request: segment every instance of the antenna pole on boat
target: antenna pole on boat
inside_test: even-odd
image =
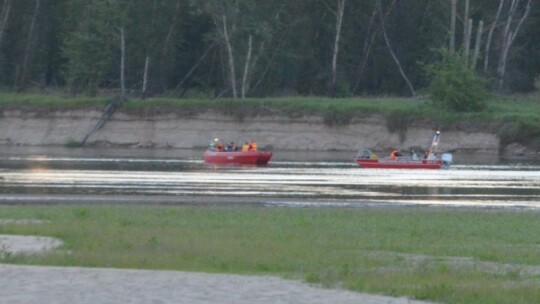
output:
[[[427,158],[431,160],[436,158],[435,155],[437,147],[439,143],[440,137],[440,131],[436,131],[436,133],[434,134],[430,150]]]

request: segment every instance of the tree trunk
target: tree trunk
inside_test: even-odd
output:
[[[413,87],[411,83],[407,77],[399,61],[399,60],[393,51],[390,44],[388,37],[386,33],[382,11],[380,0],[378,0],[379,14],[380,15],[382,32],[385,40],[385,42],[399,70],[401,75],[407,84],[412,96],[415,96],[415,92]]]
[[[147,91],[148,75],[149,68],[150,62],[150,56],[147,55],[145,59],[144,71],[143,76],[143,81],[142,92],[141,96],[143,100],[146,98]]]
[[[174,9],[174,13],[172,15],[172,20],[171,20],[160,51],[161,56],[155,56],[155,61],[153,65],[155,69],[161,72],[154,81],[161,85],[161,90],[164,91],[167,89],[165,80],[168,71],[167,68],[169,66],[167,61],[170,47],[174,30],[177,24],[178,12],[183,1],[182,0],[178,0]],[[156,50],[160,49],[156,45]]]
[[[510,33],[510,29],[517,6],[517,0],[512,0],[511,5],[504,29],[502,35],[502,40],[501,38],[502,45],[497,68],[497,72],[499,84],[499,89],[503,88],[502,87],[502,74],[504,74],[503,69],[505,53],[507,49],[507,44],[510,40],[509,37]]]
[[[484,74],[488,75],[487,74],[489,65],[489,61],[490,51],[492,39],[493,34],[496,27],[501,14],[501,12],[505,2],[505,0],[500,0],[499,6],[494,20],[490,27],[490,28],[487,39],[485,48],[484,61]]]
[[[525,11],[519,21],[513,32],[510,29],[513,18],[517,10],[520,0],[513,0],[512,4],[505,28],[503,46],[501,56],[499,61],[498,76],[498,87],[499,91],[502,91],[508,58],[508,54],[512,44],[520,29],[522,25],[528,16],[530,12],[531,6],[531,0],[528,0]]]
[[[229,71],[229,76],[234,100],[235,99],[237,98],[236,78],[235,71],[234,58],[232,46],[229,37],[226,19],[225,15],[222,16],[223,29],[223,33],[227,50],[228,55]]]
[[[173,20],[172,20],[168,30],[163,44],[162,51],[162,56],[165,58],[168,52],[168,48],[171,40],[172,34],[176,25],[176,23],[178,12],[179,9],[181,4],[181,0],[178,0],[177,4],[176,4],[173,16]]]
[[[468,33],[470,33],[469,28],[469,0],[465,0],[465,4],[463,22],[463,56],[464,58],[468,57],[468,48],[464,47],[466,46],[466,42],[469,41],[469,42],[471,41],[467,39]],[[467,59],[465,59],[465,65],[467,65]],[[465,51],[466,53],[467,51],[467,57],[466,55]],[[470,34],[469,37],[470,39]]]
[[[40,0],[36,0],[36,4],[34,9],[34,13],[33,13],[29,31],[28,33],[27,42],[25,50],[23,63],[22,67],[22,71],[17,85],[17,90],[22,90],[26,84],[26,79],[29,67],[30,53],[32,49],[33,39],[34,30],[38,12],[39,12]]]
[[[498,88],[499,92],[502,92],[502,89],[504,84],[504,80],[506,69],[508,51],[510,48],[512,31],[508,31],[509,35],[503,45],[504,45],[502,52],[502,53],[498,70]]]
[[[352,91],[354,95],[358,88],[363,77],[363,73],[367,62],[368,57],[376,35],[376,31],[371,32],[371,29],[378,11],[377,5],[375,5],[371,16],[367,31],[366,32],[366,36],[364,42],[362,57],[362,60],[359,66],[357,71],[355,85]]]
[[[121,58],[120,73],[121,93],[122,100],[125,100],[126,96],[125,77],[125,37],[124,28],[120,28],[119,31],[120,31],[121,47]]]
[[[5,0],[4,3],[0,17],[0,46],[2,41],[5,30],[6,29],[9,18],[11,7],[11,0]]]
[[[464,66],[469,66],[469,61],[470,45],[472,30],[472,26],[473,22],[472,19],[469,19],[466,26],[467,30],[465,37],[464,35],[463,48],[463,54]]]
[[[251,58],[252,52],[252,35],[249,35],[248,42],[248,49],[245,62],[242,82],[241,93],[241,98],[244,99],[246,95],[247,89],[247,82],[250,65]]]
[[[479,24],[477,30],[475,42],[475,44],[473,56],[471,63],[471,67],[474,71],[476,68],[476,67],[479,55],[481,39],[481,37],[483,29],[483,21],[481,20],[480,19]]]
[[[451,19],[450,38],[450,49],[453,53],[455,50],[455,39],[456,25],[457,5],[457,0],[452,0],[451,3]]]
[[[343,18],[345,4],[345,0],[337,0],[336,23],[336,31],[333,50],[332,61],[331,81],[328,94],[329,96],[334,97],[335,93],[337,74],[337,62],[339,50],[339,43],[340,37]]]
[[[191,76],[198,66],[204,59],[208,54],[210,51],[216,44],[215,40],[206,50],[204,53],[198,60],[191,68],[181,81],[178,84],[175,88],[175,89],[179,89],[183,87],[183,85],[187,79]]]

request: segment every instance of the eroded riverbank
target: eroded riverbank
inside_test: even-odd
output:
[[[404,130],[390,131],[387,118],[380,115],[369,115],[354,118],[349,124],[341,126],[328,126],[321,116],[306,116],[292,117],[272,115],[238,118],[217,113],[208,112],[186,116],[181,116],[175,113],[156,113],[147,116],[131,114],[120,110],[116,112],[105,125],[90,136],[86,142],[88,146],[109,147],[198,149],[206,147],[210,141],[217,137],[225,141],[242,142],[248,140],[257,140],[262,148],[273,150],[306,151],[356,151],[361,148],[383,151],[397,148],[408,149],[412,147],[429,148],[432,135],[438,124],[425,122],[412,123]],[[62,146],[72,142],[79,142],[93,129],[101,116],[101,112],[94,110],[71,110],[42,113],[36,111],[4,110],[0,119],[0,145],[15,146]],[[499,140],[495,131],[485,126],[478,128],[453,128],[449,130],[442,129],[441,151],[471,151],[495,154],[499,152]],[[506,153],[511,155],[527,153],[523,147],[512,145]]]

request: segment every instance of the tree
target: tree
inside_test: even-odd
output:
[[[32,52],[35,41],[34,38],[34,32],[36,25],[37,16],[39,12],[41,0],[36,0],[31,20],[27,38],[26,45],[24,53],[24,58],[22,66],[21,72],[18,78],[16,78],[16,82],[15,87],[20,91],[24,89],[27,80],[27,76],[29,72],[30,66],[30,57]]]
[[[499,62],[497,71],[498,81],[498,87],[499,91],[502,91],[507,65],[509,51],[522,25],[527,18],[530,12],[531,8],[531,0],[527,0],[525,7],[519,20],[515,26],[512,30],[513,21],[516,16],[521,0],[512,0],[506,24],[503,32],[501,53],[499,58]]]
[[[84,90],[90,95],[95,95],[98,89],[105,80],[105,76],[110,70],[112,73],[115,55],[118,43],[117,34],[117,29],[122,11],[117,2],[102,0],[97,0],[81,5],[74,5],[71,9],[74,18],[73,22],[78,25],[73,32],[69,34],[64,45],[64,54],[67,59],[67,76],[70,92],[75,93]]]
[[[2,7],[0,11],[0,44],[2,43],[2,39],[9,19],[11,8],[11,0],[4,0],[2,4]]]
[[[390,52],[398,68],[400,73],[407,84],[410,90],[411,95],[414,96],[415,92],[411,82],[409,80],[404,71],[400,62],[392,48],[387,34],[386,31],[383,15],[380,0],[378,0],[379,12],[379,14],[381,22],[381,26],[384,39],[388,49]],[[389,9],[390,10],[394,2],[393,0],[392,3]]]
[[[474,70],[468,66],[463,65],[463,57],[459,53],[446,49],[439,50],[440,60],[425,67],[426,72],[431,79],[429,90],[431,94],[431,99],[440,106],[461,112],[472,111],[479,111],[484,110],[488,96],[486,86],[486,80],[476,74]]]
[[[336,26],[334,43],[332,51],[331,77],[328,95],[334,98],[336,86],[337,70],[337,64],[339,49],[339,43],[341,36],[341,31],[343,20],[343,15],[344,15],[346,0],[337,0],[336,5],[336,9],[334,10],[330,9],[336,18]]]
[[[49,87],[63,87],[74,93],[94,94],[116,90],[129,94],[135,92],[143,97],[154,95],[234,97],[298,95],[326,96],[371,95],[411,95],[414,89],[429,85],[418,62],[434,62],[434,55],[428,50],[445,45],[459,53],[464,65],[475,68],[480,61],[484,76],[493,80],[492,88],[510,92],[531,90],[540,69],[540,7],[532,0],[446,0],[442,1],[422,0],[409,1],[381,0],[350,1],[342,0],[291,1],[243,0],[152,0],[144,1],[122,0],[0,0],[0,86],[24,90],[32,85],[46,91]]]

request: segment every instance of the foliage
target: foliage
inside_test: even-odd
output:
[[[248,48],[248,36],[253,38],[251,63],[246,79],[249,97],[300,96],[321,96],[326,94],[331,74],[331,62],[335,31],[335,17],[332,11],[332,3],[321,1],[252,0],[228,1],[161,0],[157,1],[107,0],[49,0],[40,2],[39,11],[35,13],[36,1],[0,1],[0,11],[11,5],[3,32],[0,19],[0,89],[44,90],[63,89],[71,93],[91,95],[120,88],[120,47],[119,28],[124,28],[126,44],[125,81],[130,96],[139,96],[146,74],[147,96],[192,96],[202,92],[211,97],[230,97],[228,50],[217,22],[223,16],[227,17],[237,85],[242,83]],[[336,97],[367,95],[406,95],[408,90],[381,35],[376,0],[348,1],[342,25],[337,72]],[[449,1],[434,6],[431,0],[405,1],[381,0],[381,7],[385,16],[385,30],[404,71],[417,90],[426,86],[424,74],[417,62],[432,60],[428,50],[446,45],[450,16]],[[531,91],[540,67],[539,45],[540,5],[534,4],[511,48],[506,77],[511,90]],[[471,12],[475,25],[481,18],[487,26],[494,20],[499,1],[471,0]],[[483,56],[491,58],[486,77],[495,75],[499,57],[503,26],[496,26],[491,51]],[[31,21],[37,22],[30,33]],[[458,33],[463,25],[458,21]],[[521,1],[519,12],[526,1]]]
[[[498,131],[498,136],[500,140],[500,145],[501,149],[512,143],[518,143],[529,147],[538,151],[540,150],[540,146],[538,145],[538,141],[540,138],[540,121],[533,122],[529,121],[513,119],[509,118],[502,124]]]
[[[439,62],[433,63],[425,66],[427,74],[431,77],[430,91],[432,100],[439,105],[459,112],[478,111],[483,111],[486,107],[486,101],[489,96],[486,87],[486,80],[476,74],[472,69],[465,65],[462,57],[457,53],[444,49],[440,49],[441,57]]]
[[[64,145],[64,147],[69,148],[76,148],[81,147],[81,145],[80,141],[78,141],[72,138],[70,138]]]
[[[98,88],[102,83],[115,57],[113,56],[116,45],[120,45],[119,40],[115,34],[120,26],[120,7],[114,1],[102,0],[97,0],[92,2],[86,7],[78,8],[74,7],[74,16],[80,18],[76,20],[76,30],[70,33],[66,39],[63,51],[64,56],[67,60],[66,69],[68,85],[76,92],[82,90],[92,96],[96,94]]]
[[[125,205],[77,206],[57,205],[53,206],[15,206],[0,209],[0,218],[15,219],[39,219],[48,222],[39,226],[8,224],[0,225],[0,233],[23,234],[35,234],[59,238],[64,241],[64,250],[42,256],[30,256],[12,255],[3,259],[2,263],[181,270],[226,273],[272,275],[304,280],[328,287],[338,287],[356,291],[409,297],[443,303],[536,303],[540,293],[536,281],[534,267],[540,263],[538,253],[539,212],[409,208],[291,208],[221,207]]]

